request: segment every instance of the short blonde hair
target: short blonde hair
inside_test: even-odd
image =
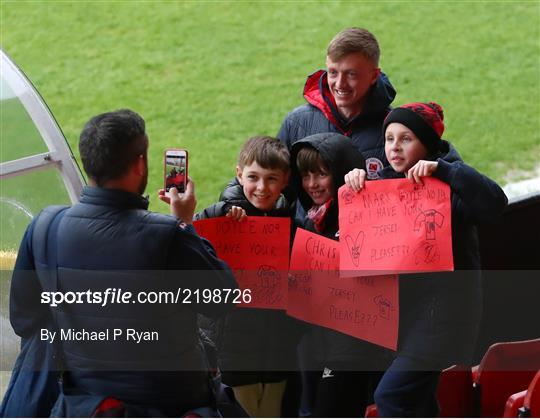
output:
[[[378,42],[374,35],[367,30],[362,28],[352,27],[343,30],[336,35],[334,37],[330,42],[327,49],[327,55],[332,61],[337,61],[349,54],[354,53],[360,53],[367,59],[371,61],[377,66],[378,66],[380,55],[380,50]]]

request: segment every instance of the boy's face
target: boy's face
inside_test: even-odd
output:
[[[334,197],[334,183],[332,174],[324,169],[321,169],[317,172],[306,172],[301,174],[302,178],[302,187],[316,205],[321,205]]]
[[[244,194],[249,202],[258,209],[265,211],[271,210],[275,205],[282,191],[286,186],[288,182],[288,176],[289,174],[280,169],[267,169],[260,166],[254,160],[254,162],[241,168],[237,165],[237,178],[239,182],[243,187]]]
[[[388,125],[385,134],[385,154],[391,166],[396,172],[403,173],[407,171],[420,160],[425,158],[428,153],[426,148],[412,131],[404,125],[400,123],[395,122]]]

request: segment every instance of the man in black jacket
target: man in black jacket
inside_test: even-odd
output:
[[[211,245],[197,235],[191,224],[195,207],[194,185],[190,180],[182,196],[173,188],[168,196],[162,194],[160,198],[170,204],[171,216],[148,212],[148,200],[141,195],[146,188],[148,169],[147,159],[148,139],[143,118],[130,110],[121,110],[96,116],[87,123],[80,136],[80,155],[91,186],[84,188],[80,201],[67,210],[58,224],[57,234],[43,244],[35,240],[36,217],[27,230],[20,248],[12,281],[10,299],[10,319],[16,333],[24,339],[43,332],[44,326],[56,323],[56,331],[50,330],[48,337],[60,344],[64,365],[63,388],[53,412],[54,416],[90,417],[98,409],[114,406],[117,414],[140,417],[151,416],[163,417],[178,416],[193,408],[212,405],[213,399],[206,360],[196,321],[197,313],[213,316],[222,315],[232,308],[232,303],[221,301],[206,305],[197,298],[203,290],[232,289],[237,285],[226,264],[217,258]],[[43,304],[43,272],[48,269],[57,275],[56,304]],[[47,242],[56,248],[56,268],[47,256]]]

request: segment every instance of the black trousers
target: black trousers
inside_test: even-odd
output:
[[[366,407],[373,402],[373,392],[383,373],[377,372],[337,371],[326,369],[321,374],[318,381],[313,416],[316,417],[364,417],[365,413]]]
[[[398,356],[383,376],[375,392],[375,399],[379,417],[438,417],[439,408],[436,396],[437,388],[441,371],[425,371],[426,364],[405,356]]]

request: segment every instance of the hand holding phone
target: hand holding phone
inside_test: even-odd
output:
[[[183,194],[179,194],[174,190],[167,194],[164,189],[159,190],[158,195],[159,199],[169,205],[170,211],[173,216],[187,224],[191,224],[194,216],[197,201],[195,195],[195,188],[192,180],[188,179],[185,192]]]
[[[164,188],[167,193],[172,187],[176,187],[179,193],[183,193],[186,191],[186,187],[188,176],[188,154],[187,150],[181,149],[166,149],[164,157]]]

